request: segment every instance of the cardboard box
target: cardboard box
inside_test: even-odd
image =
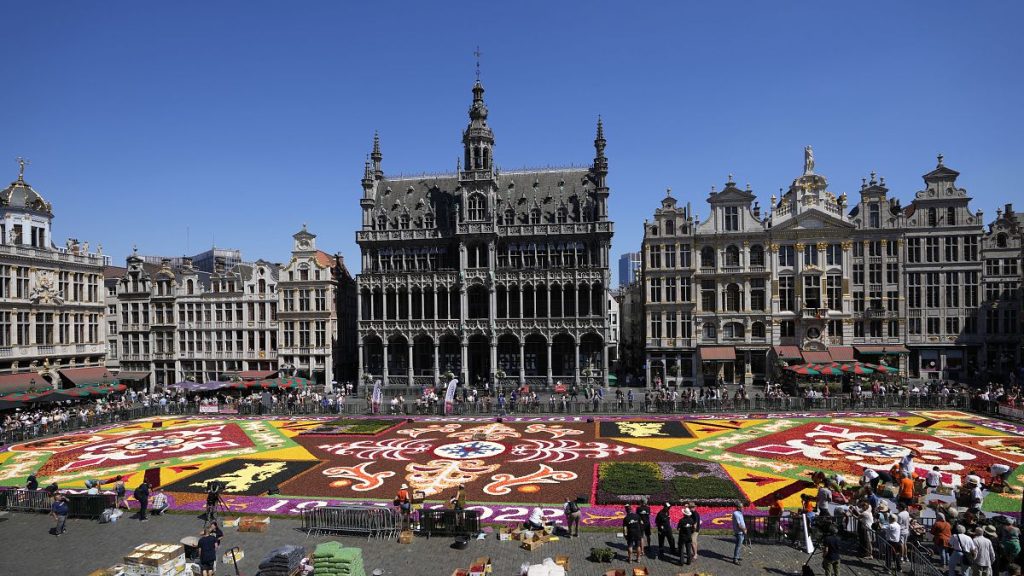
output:
[[[632,570],[632,576],[649,576],[650,574],[646,566],[641,566],[639,567],[634,567]]]
[[[220,521],[221,527],[224,528],[230,527],[233,528],[237,528],[240,522],[240,518],[236,517],[232,518],[226,518]]]
[[[477,557],[473,562],[471,566],[474,567],[483,567],[483,573],[488,574],[492,573],[493,569],[491,557]]]
[[[399,544],[411,544],[414,538],[413,532],[410,530],[405,530],[400,533],[398,540]]]
[[[605,572],[604,576],[627,576],[626,570],[622,569],[615,569]]]
[[[512,534],[511,529],[506,526],[501,526],[497,533],[499,541],[507,541],[512,540]]]
[[[534,551],[546,542],[540,541],[535,541],[531,540],[522,542],[521,547],[528,551]]]
[[[270,519],[269,517],[257,518],[248,518],[243,518],[239,524],[238,529],[241,532],[266,532],[269,527]]]
[[[467,570],[461,569],[456,569],[456,570],[452,572],[451,576],[469,576],[469,572]]]
[[[229,566],[233,566],[234,562],[239,562],[245,557],[244,550],[240,549],[230,549],[224,552],[222,558],[222,562]]]
[[[571,562],[569,557],[564,555],[559,555],[554,558],[555,563],[563,568],[567,573],[570,569]]]

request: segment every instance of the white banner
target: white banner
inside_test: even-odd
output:
[[[379,413],[382,400],[382,386],[381,380],[377,380],[374,384],[374,386],[371,397],[372,411],[375,414]]]
[[[452,411],[455,394],[458,384],[458,378],[453,378],[448,384],[444,400],[445,406],[445,414],[450,414]]]

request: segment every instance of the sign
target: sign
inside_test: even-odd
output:
[[[204,414],[215,414],[219,412],[219,408],[218,404],[200,404],[199,409],[199,413]]]

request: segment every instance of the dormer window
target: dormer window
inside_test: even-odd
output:
[[[504,225],[515,225],[515,213],[513,209],[507,209],[504,214]]]
[[[380,214],[377,219],[377,230],[385,230],[387,226],[387,219],[386,215]]]
[[[559,224],[563,224],[567,222],[567,211],[564,207],[560,207],[557,211],[556,217]]]
[[[402,215],[400,222],[400,228],[403,230],[408,230],[410,227],[410,217],[407,215]]]
[[[669,219],[664,222],[665,235],[668,236],[674,235],[675,231],[674,220]]]
[[[434,222],[434,216],[431,214],[426,214],[423,219],[423,224],[425,228],[433,228],[435,223]]]
[[[869,206],[869,227],[874,228],[881,228],[880,219],[880,207],[878,203],[871,203]]]
[[[482,194],[477,193],[469,197],[467,208],[467,213],[469,221],[480,221],[484,219],[486,210],[486,203]]]
[[[937,208],[928,208],[928,214],[927,219],[929,227],[936,227],[938,223]]]
[[[541,214],[539,209],[535,208],[530,211],[530,224],[535,225],[540,224],[541,220]]]
[[[948,207],[946,210],[946,220],[945,224],[948,226],[952,226],[956,225],[956,207]]]

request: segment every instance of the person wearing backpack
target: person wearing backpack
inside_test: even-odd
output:
[[[969,574],[974,558],[976,547],[972,538],[966,535],[966,529],[962,524],[957,526],[955,535],[950,538],[949,544],[952,551],[948,566],[948,576],[957,576],[958,569],[962,569],[963,574]]]
[[[575,536],[579,538],[579,528],[581,516],[581,511],[575,499],[567,496],[566,501],[563,508],[566,519],[566,529],[569,537]]]

